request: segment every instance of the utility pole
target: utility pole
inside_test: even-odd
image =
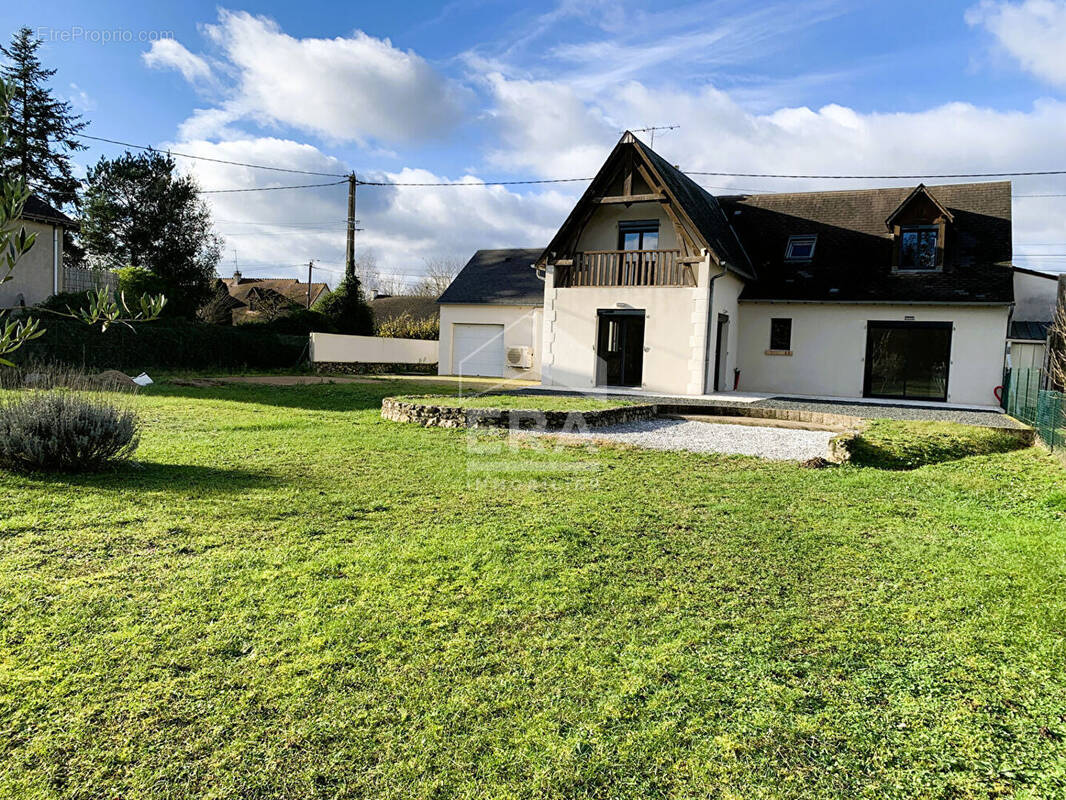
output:
[[[356,195],[357,180],[353,171],[348,177],[348,209],[346,243],[345,274],[345,280],[350,281],[354,280],[355,267]]]
[[[312,281],[313,259],[308,264],[308,282],[307,291],[306,308],[311,309],[312,286],[311,288]]]

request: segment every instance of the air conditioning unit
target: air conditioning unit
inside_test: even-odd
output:
[[[532,348],[524,346],[507,348],[506,360],[508,366],[519,369],[530,369],[532,366]]]

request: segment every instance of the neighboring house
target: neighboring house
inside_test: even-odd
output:
[[[1046,341],[1054,316],[1057,298],[1058,276],[1019,267],[1014,267],[1014,291],[1015,307],[1008,335],[1008,366],[1015,368],[1044,368],[1046,359]]]
[[[35,305],[60,292],[81,289],[81,287],[68,288],[63,263],[63,231],[77,227],[75,222],[37,196],[31,194],[25,204],[21,220],[28,233],[35,233],[37,237],[33,246],[18,262],[10,280],[0,285],[0,308],[16,308]]]
[[[330,291],[326,283],[314,282],[309,285],[292,278],[244,278],[238,270],[231,278],[222,279],[232,297],[237,303],[232,311],[234,324],[272,318],[297,310],[309,308],[321,297]]]
[[[503,367],[506,352],[520,344],[531,348],[544,385],[577,389],[601,386],[633,387],[664,394],[691,395],[738,390],[762,393],[995,405],[995,390],[1001,383],[1010,322],[1033,322],[1032,308],[1054,305],[1052,281],[1012,267],[1011,190],[1010,182],[714,197],[632,135],[626,132],[548,246],[542,251],[481,251],[442,297],[441,372],[460,372],[457,355],[469,361],[471,345],[445,341],[459,330],[483,359],[478,374],[514,374]],[[509,320],[487,319],[511,291],[524,299],[514,310],[542,305],[543,325],[540,337],[519,325],[500,347],[500,330],[473,332],[472,326],[491,323],[508,329]],[[543,277],[542,300],[524,268],[529,264]]]
[[[438,319],[439,311],[436,299],[432,297],[408,295],[376,295],[369,303],[373,312],[375,326],[379,326],[384,323],[407,314],[417,321]]]
[[[464,267],[439,299],[440,311],[439,374],[539,379],[541,368],[539,346],[542,334],[542,308],[544,300],[544,283],[532,267],[543,249],[508,249],[504,250],[479,250]]]

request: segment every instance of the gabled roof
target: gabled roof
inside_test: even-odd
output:
[[[753,262],[757,279],[746,284],[741,300],[888,302],[1004,303],[1013,302],[1011,199],[1011,182],[992,182],[934,186],[929,189],[955,220],[948,228],[942,272],[906,274],[892,272],[894,239],[883,223],[915,191],[912,187],[757,195],[722,196],[718,198]],[[816,233],[817,243],[811,262],[787,263],[784,258],[789,236]]]
[[[714,258],[747,279],[752,276],[751,263],[716,198],[642,142],[627,130],[607,158],[538,261],[543,264],[554,252],[561,254],[573,231],[587,222],[597,197],[605,194],[610,183],[617,175],[628,152],[632,152],[658,185],[652,189],[661,190],[678,215],[696,237],[698,245],[711,251]]]
[[[539,256],[544,252],[543,248],[524,249],[498,249],[477,251],[437,301],[442,304],[482,304],[543,306],[544,284],[533,267]]]
[[[920,183],[897,207],[885,221],[886,227],[891,230],[897,217],[919,196],[923,196],[930,201],[948,221],[954,222],[954,217],[951,213],[928,189],[925,185]]]
[[[222,279],[232,297],[247,305],[249,296],[253,292],[263,298],[267,297],[266,291],[271,291],[297,306],[303,307],[307,305],[308,284],[291,278],[255,278],[236,277]],[[329,294],[328,284],[314,281],[311,285],[311,302],[312,306],[323,294]]]
[[[73,228],[77,227],[77,223],[62,212],[56,209],[36,194],[30,194],[25,203],[22,218],[30,220],[60,225],[64,227]]]

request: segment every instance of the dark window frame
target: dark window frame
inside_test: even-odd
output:
[[[905,273],[927,273],[940,271],[942,267],[942,262],[944,226],[939,224],[914,224],[900,226],[897,245],[897,255],[895,271]],[[920,241],[921,233],[931,233],[935,235],[934,252],[934,262],[931,266],[917,265],[905,265],[904,260],[904,247],[903,242],[904,236],[909,233],[917,233]]]
[[[656,219],[649,219],[647,220],[626,220],[618,222],[618,250],[625,250],[625,237],[627,233],[631,233],[639,234],[640,238],[640,246],[637,250],[644,250],[644,235],[648,233],[654,233],[656,236],[656,243],[658,246],[658,239],[660,231],[660,221]]]
[[[770,319],[770,331],[769,350],[772,352],[790,352],[792,349],[792,338],[793,318],[787,318],[775,317]],[[785,325],[787,329],[782,333],[780,328]]]
[[[935,402],[947,402],[949,396],[952,358],[955,339],[955,321],[930,321],[868,320],[866,324],[866,339],[863,381],[863,396],[872,398]],[[871,331],[881,329],[946,331],[948,335],[947,344],[947,354],[943,378],[944,388],[942,396],[933,397],[907,394],[905,388],[903,394],[873,393],[873,384],[874,340],[871,336]]]

